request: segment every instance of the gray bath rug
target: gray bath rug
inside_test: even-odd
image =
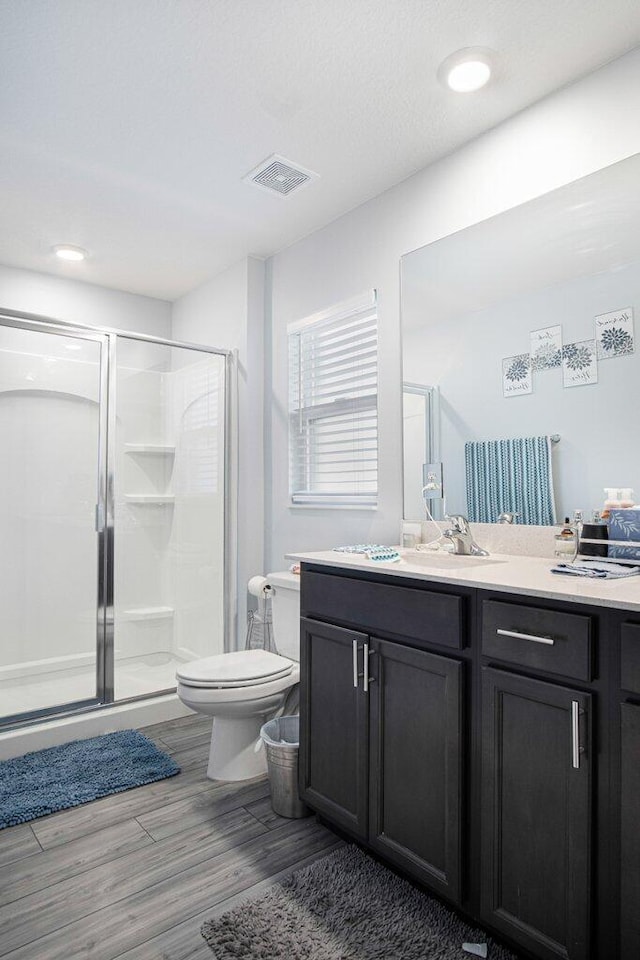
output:
[[[202,933],[217,960],[464,960],[471,955],[462,951],[462,942],[488,943],[488,960],[516,960],[516,956],[461,920],[436,900],[423,893],[376,862],[354,846],[346,846],[272,887],[262,898],[242,905],[203,925]]]

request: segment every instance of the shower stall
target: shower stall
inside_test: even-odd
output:
[[[177,663],[223,652],[231,621],[229,474],[229,430],[232,359],[230,352],[134,334],[115,332],[0,312],[0,729],[173,691]]]

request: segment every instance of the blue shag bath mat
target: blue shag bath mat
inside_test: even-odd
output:
[[[170,777],[180,772],[180,767],[166,754],[161,751],[147,737],[135,730],[126,730],[29,753],[23,756],[0,762],[0,829],[27,822],[57,811],[80,805],[99,798]]]

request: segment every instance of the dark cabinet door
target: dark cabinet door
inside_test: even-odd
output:
[[[369,842],[380,854],[452,900],[459,900],[461,841],[461,686],[462,664],[452,659],[380,640],[373,640],[371,645],[370,728],[370,818]]]
[[[486,668],[483,672],[482,833],[482,916],[486,921],[541,958],[565,958],[581,960],[589,955],[590,927],[590,795],[592,757],[591,744],[591,696],[567,688]]]
[[[621,953],[622,958],[640,958],[640,706],[624,702],[621,706],[622,717],[621,748]]]
[[[363,659],[368,637],[361,633],[302,618],[301,623],[301,667],[300,712],[301,719],[299,769],[301,795],[314,809],[357,836],[365,838],[367,831],[368,697],[363,688]]]

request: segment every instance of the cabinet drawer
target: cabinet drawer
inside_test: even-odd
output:
[[[629,624],[622,625],[621,632],[621,688],[640,695],[640,624]]]
[[[307,616],[327,621],[336,621],[354,625],[369,632],[400,636],[405,640],[412,641],[418,646],[433,644],[459,649],[464,646],[463,623],[464,598],[456,595],[337,576],[303,571],[301,581],[301,610]]]
[[[591,617],[490,600],[482,603],[482,652],[485,656],[547,672],[587,681],[592,680],[592,624]]]

